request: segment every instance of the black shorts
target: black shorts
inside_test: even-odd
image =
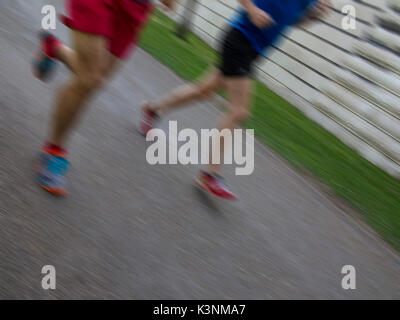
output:
[[[255,61],[260,55],[253,47],[247,37],[239,30],[233,27],[231,27],[228,31],[223,40],[220,52],[221,58],[220,64],[218,68],[224,76],[231,77],[248,77],[252,76],[253,70],[253,65]]]

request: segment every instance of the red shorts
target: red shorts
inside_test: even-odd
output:
[[[137,42],[141,30],[148,20],[152,7],[150,1],[140,0],[67,0],[67,9],[69,17],[63,17],[63,22],[69,27],[76,30],[105,37],[109,40],[108,47],[109,51],[114,55],[120,58],[127,58]]]

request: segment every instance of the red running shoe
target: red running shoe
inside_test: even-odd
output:
[[[148,110],[145,106],[142,109],[142,117],[140,123],[140,133],[144,136],[146,137],[149,131],[154,128],[157,122],[159,121],[160,117],[156,112]]]
[[[50,33],[46,31],[41,31],[39,34],[40,46],[40,50],[34,57],[32,66],[34,75],[39,79],[43,81],[49,80],[54,72],[56,65],[56,58],[55,54],[57,49],[62,43],[55,37]]]
[[[236,195],[229,190],[222,177],[218,175],[209,173],[204,171],[201,171],[198,178],[196,179],[196,183],[199,187],[213,195],[219,198],[230,200],[237,200]]]

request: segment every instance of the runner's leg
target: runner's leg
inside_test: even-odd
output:
[[[78,66],[78,59],[77,54],[74,50],[69,47],[65,45],[61,45],[57,48],[56,53],[56,58],[67,66],[71,72],[77,74]]]
[[[164,114],[171,110],[184,105],[190,102],[201,100],[208,98],[218,89],[222,87],[222,77],[220,71],[214,69],[208,73],[203,79],[196,83],[183,86],[176,89],[169,94],[165,97],[153,103],[144,102],[144,108],[155,112],[160,115]]]
[[[220,132],[224,129],[232,130],[249,117],[251,86],[251,79],[247,77],[226,77],[224,80],[224,86],[228,95],[229,103],[228,111],[224,114],[217,127]],[[212,150],[213,154],[218,151],[221,159],[220,164],[210,162],[207,171],[213,174],[219,174],[225,149],[224,139],[222,136],[219,146],[219,150]]]
[[[67,85],[62,88],[56,98],[55,112],[51,130],[50,142],[58,146],[64,146],[67,132],[77,120],[78,115],[94,92],[100,88],[104,81],[103,68],[107,55],[106,42],[107,40],[103,37],[77,31],[73,31],[73,37],[75,49],[75,59],[72,63],[76,73],[72,78]]]
[[[78,66],[78,58],[77,54],[74,50],[69,47],[65,45],[62,45],[57,48],[56,53],[56,58],[67,66],[70,71],[77,74]],[[108,78],[110,76],[115,72],[117,65],[120,60],[119,58],[113,55],[108,51],[107,51],[105,60],[106,62],[103,67],[103,73],[104,77]]]

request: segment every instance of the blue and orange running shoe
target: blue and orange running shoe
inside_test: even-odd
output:
[[[66,189],[66,174],[68,170],[69,164],[66,158],[66,154],[62,152],[56,152],[45,147],[43,147],[40,154],[36,164],[35,171],[35,177],[40,186],[47,191],[55,195],[61,195],[59,196],[67,195],[68,191]]]
[[[201,171],[198,177],[195,182],[197,186],[214,196],[220,198],[227,200],[238,200],[235,194],[229,190],[224,180],[221,176],[203,171]]]
[[[39,34],[40,46],[40,50],[35,56],[32,65],[33,73],[39,80],[43,81],[47,81],[50,79],[54,72],[57,64],[57,60],[55,54],[57,47],[62,44],[57,38],[50,33],[46,31],[41,31]]]

